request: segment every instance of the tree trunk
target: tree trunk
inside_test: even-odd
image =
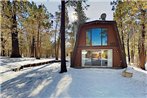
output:
[[[1,32],[1,56],[5,56],[5,41],[3,37],[3,32]]]
[[[128,62],[130,65],[130,53],[129,40],[129,35],[128,33],[127,42],[127,46],[128,58]]]
[[[1,44],[1,56],[5,56],[5,45]]]
[[[39,56],[41,59],[42,55],[42,48],[41,41],[41,37],[40,35],[39,46]]]
[[[12,32],[11,30],[12,42],[12,50],[11,57],[21,57],[20,53],[19,52],[19,48],[18,35],[17,26],[16,13],[16,8],[15,1],[13,1],[14,5],[13,6],[13,17],[12,15],[13,23],[11,28]]]
[[[59,36],[57,44],[57,61],[59,57],[60,46],[61,40],[60,42],[61,38],[60,36]]]
[[[40,42],[38,41],[40,41],[39,37],[40,39],[39,35],[40,37],[40,31],[39,33],[40,27],[40,23],[38,23],[38,28],[37,37],[37,41],[36,54],[36,59],[40,59],[40,44],[39,46]]]
[[[58,60],[58,57],[57,54],[58,56],[57,52],[58,50],[57,49],[56,36],[58,23],[56,23],[55,32],[55,60]]]
[[[10,54],[10,50],[8,48],[8,53],[7,55],[9,58]]]
[[[131,63],[134,63],[134,52],[135,52],[132,48],[131,50]]]
[[[145,29],[145,13],[146,11],[142,9],[141,12],[142,17],[142,21],[141,28],[142,26],[141,36],[139,40],[138,53],[139,51],[139,66],[143,69],[145,69],[146,55],[145,44],[144,46],[145,42],[145,32],[146,34]]]
[[[134,37],[136,36],[133,36],[133,38],[131,50],[131,63],[135,63],[134,58],[135,60],[134,56],[135,58],[135,41],[136,41]]]
[[[61,27],[60,31],[61,35],[61,69],[60,73],[67,72],[66,64],[65,55],[65,0],[61,0]]]
[[[32,39],[31,50],[31,57],[35,57],[35,37],[33,35]]]
[[[123,26],[122,22],[123,22],[122,18],[120,18],[121,20],[120,24],[121,32],[120,30],[121,34],[121,38],[122,46],[123,50],[122,48],[124,55],[125,59],[124,57],[124,62],[126,62],[126,54],[124,42],[124,35]],[[121,9],[120,11],[122,12]]]

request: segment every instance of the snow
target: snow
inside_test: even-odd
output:
[[[41,59],[29,58],[7,58],[1,57],[0,59],[0,63],[2,67],[4,64],[5,67],[13,69],[14,68],[18,68],[22,66],[23,65],[31,64],[36,63],[38,63],[50,61],[55,59],[44,59],[46,58]]]
[[[60,68],[60,63],[45,64],[40,66],[35,67],[31,67],[20,70],[22,71],[15,72],[11,71],[9,67],[7,65],[12,62],[8,62],[4,64],[3,63],[0,67],[1,71],[1,92],[0,97],[3,98],[147,98],[147,71],[144,71],[140,69],[132,67],[128,67],[126,71],[130,71],[134,74],[132,78],[128,78],[124,77],[121,75],[123,70],[126,70],[124,69],[120,69],[88,68],[78,69],[70,68],[69,66],[69,62],[67,63],[68,71],[67,73],[59,74]],[[13,63],[23,62],[25,61],[32,62],[32,58],[31,61],[28,57],[28,59],[22,60],[15,62],[15,59]]]
[[[0,81],[0,83],[4,82],[10,79],[18,76],[18,75],[23,73],[24,71],[22,73],[22,71],[15,73],[17,72],[10,71],[14,68],[20,68],[18,67],[28,64],[30,64],[37,63],[50,61],[55,59],[49,59],[41,58],[43,59],[28,58],[12,58],[4,57],[0,57],[0,66],[1,64],[0,69],[0,73],[2,73],[0,76],[1,76]]]

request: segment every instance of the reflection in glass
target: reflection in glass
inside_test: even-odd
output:
[[[92,66],[101,66],[101,51],[99,50],[97,51],[93,51],[92,54],[92,58],[91,56],[92,60]]]
[[[91,57],[92,53],[91,51],[87,51],[87,53],[85,55],[85,64],[83,65],[88,65],[86,66],[92,65],[91,59],[92,61]]]
[[[107,58],[108,60],[108,51],[106,50],[101,50],[102,56],[101,60],[102,62],[102,66],[107,66],[108,62]]]
[[[85,63],[82,65],[87,66],[107,66],[108,64],[108,50],[92,50],[94,51],[88,50],[90,51],[86,50],[88,51],[84,50],[84,52],[82,52],[82,55],[86,55],[82,57],[82,60],[85,60],[83,62]]]
[[[101,36],[102,41],[102,45],[107,45],[107,29],[102,29]]]
[[[92,46],[101,45],[101,29],[99,28],[95,28],[97,29],[92,29]]]
[[[94,29],[89,29],[86,33],[86,45],[89,46],[94,46],[107,45],[107,39],[108,39],[107,35],[108,37],[107,33],[107,29],[105,28],[92,28]]]
[[[87,46],[91,46],[91,30],[88,30],[86,33],[86,44]]]

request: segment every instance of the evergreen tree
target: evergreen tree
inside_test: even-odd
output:
[[[121,35],[122,41],[126,47],[124,48],[127,50],[128,62],[138,63],[139,67],[141,67],[143,69],[145,68],[146,54],[146,36],[146,23],[147,23],[146,19],[147,11],[145,10],[147,7],[147,2],[143,1],[127,1],[123,2],[120,0],[117,1],[119,2],[116,2],[116,9],[114,14],[114,18],[116,21],[118,25],[119,31],[121,32],[120,35]],[[138,62],[134,62],[134,57],[135,58],[139,58],[135,60],[135,61],[139,61]],[[112,2],[111,3],[112,5]]]

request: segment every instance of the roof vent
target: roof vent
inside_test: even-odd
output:
[[[102,13],[100,19],[102,19],[104,22],[106,19],[106,13]]]

